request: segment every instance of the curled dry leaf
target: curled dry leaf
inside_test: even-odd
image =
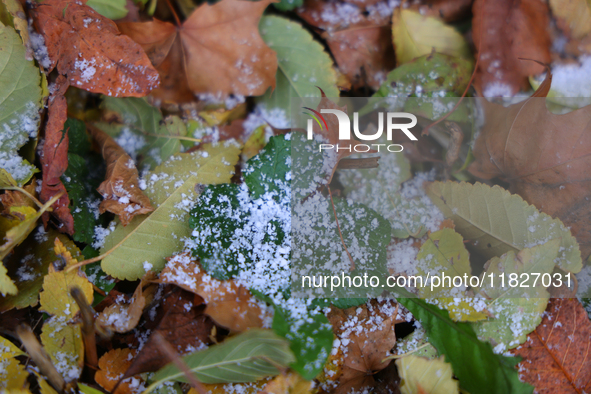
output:
[[[99,369],[95,375],[95,380],[101,387],[111,393],[122,376],[132,363],[137,352],[135,349],[125,348],[127,349],[113,349],[103,355],[99,361]],[[131,380],[120,383],[114,394],[131,394],[136,392],[131,386]],[[142,380],[139,377],[135,379]]]
[[[83,3],[70,0],[46,0],[41,3],[34,3],[31,12],[35,27],[44,37],[49,57],[42,65],[50,71],[57,67],[59,73],[67,77],[71,85],[91,92],[114,96],[127,96],[140,97],[146,95],[159,84],[158,74],[141,47],[128,37],[121,34],[114,22],[98,13]]]
[[[587,258],[591,252],[591,202],[588,197],[591,193],[591,177],[588,170],[591,165],[591,105],[566,114],[558,115],[547,110],[545,97],[551,84],[548,78],[540,87],[533,97],[520,103],[505,107],[482,100],[485,117],[485,125],[475,142],[473,153],[476,159],[468,169],[473,175],[486,179],[500,177],[510,182],[511,192],[517,193],[527,201],[551,216],[559,218],[571,231],[579,243],[583,260]]]
[[[269,318],[267,311],[250,293],[245,287],[237,284],[233,280],[221,281],[215,279],[202,270],[197,261],[186,252],[172,257],[161,273],[158,282],[174,284],[203,298],[207,306],[204,313],[208,315],[217,323],[233,332],[241,332],[251,328],[262,328],[264,319]]]
[[[104,198],[99,207],[101,213],[108,211],[118,215],[121,222],[124,226],[128,224],[134,216],[148,213],[154,210],[149,199],[140,189],[138,173],[133,160],[110,136],[93,126],[88,126],[88,130],[101,149],[102,154],[107,164],[105,179],[101,184],[98,189]]]
[[[264,10],[274,0],[263,0],[254,2],[237,0],[225,0],[212,5],[202,3],[179,28],[168,22],[156,20],[136,23],[125,22],[119,24],[120,30],[142,46],[160,73],[162,81],[161,87],[153,92],[154,96],[164,101],[179,102],[194,101],[194,94],[212,94],[221,98],[233,94],[252,96],[264,94],[268,87],[275,87],[275,75],[277,68],[277,56],[263,41],[258,31],[258,24]]]
[[[298,15],[311,25],[324,31],[321,35],[326,41],[341,71],[351,82],[354,87],[361,87],[367,85],[375,89],[379,88],[386,74],[394,68],[396,64],[391,36],[390,15],[384,12],[384,6],[370,6],[365,9],[366,15],[361,8],[351,18],[336,20],[327,16],[338,12],[338,8],[346,5],[318,0],[308,0],[302,8],[298,9]]]
[[[548,393],[556,394],[589,392],[591,388],[591,343],[589,339],[591,335],[591,323],[585,310],[577,299],[552,299],[549,303],[541,323],[528,337],[527,342],[510,352],[523,358],[519,365],[520,378],[524,381],[533,385],[539,394]]]
[[[157,311],[154,319],[156,323],[149,338],[125,373],[124,377],[129,377],[139,373],[156,371],[171,361],[167,355],[161,348],[160,344],[152,335],[158,333],[180,354],[188,353],[203,348],[211,343],[215,325],[212,319],[203,313],[203,299],[199,296],[175,287],[165,299],[162,305]],[[147,328],[152,327],[148,321]]]
[[[390,350],[396,345],[396,336],[394,330],[394,325],[399,322],[398,317],[398,306],[389,301],[383,302],[372,301],[370,305],[365,305],[358,307],[353,307],[343,310],[333,307],[328,315],[329,320],[333,326],[333,330],[337,339],[338,346],[336,354],[331,354],[327,366],[332,361],[334,365],[341,365],[328,379],[338,382],[338,387],[330,393],[340,394],[349,393],[353,389],[357,390],[368,387],[373,387],[376,383],[372,375],[390,365],[390,360],[382,361],[390,354]]]
[[[56,82],[56,91],[49,97],[48,112],[48,121],[45,128],[45,142],[41,151],[42,175],[42,188],[40,194],[41,201],[46,202],[58,194],[63,193],[53,206],[52,215],[56,217],[61,224],[59,231],[72,235],[74,231],[74,221],[69,209],[70,201],[65,187],[60,178],[68,167],[68,155],[69,140],[67,130],[64,130],[64,124],[67,118],[67,103],[64,94],[69,85],[64,76],[59,76]],[[46,226],[50,215],[46,213],[42,218]]]
[[[151,286],[147,288],[145,294],[143,287],[154,277],[149,272],[141,281],[138,285],[130,301],[128,302],[116,302],[104,309],[99,315],[95,322],[103,327],[118,333],[124,333],[130,331],[136,327],[140,319],[145,307],[152,299],[155,291],[155,287]]]
[[[549,33],[549,11],[547,3],[536,0],[500,0],[496,1],[476,0],[473,6],[473,35],[480,63],[474,81],[476,89],[486,96],[500,96],[513,95],[521,89],[529,89],[528,77],[543,72],[545,68],[535,62],[522,60],[518,58],[532,59],[546,64],[551,61],[550,51],[551,41]]]

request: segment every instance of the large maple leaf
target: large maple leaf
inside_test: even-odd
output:
[[[44,37],[49,57],[48,72],[57,67],[59,73],[67,77],[70,85],[92,92],[115,96],[127,96],[140,97],[146,95],[159,84],[158,74],[141,48],[128,37],[121,35],[114,22],[96,12],[89,6],[70,0],[45,0],[41,3],[35,3],[31,13],[36,28]]]
[[[118,24],[121,31],[129,36],[142,46],[160,73],[162,84],[160,88],[153,92],[154,96],[164,101],[179,102],[193,101],[194,94],[212,94],[221,98],[231,94],[250,96],[263,94],[270,87],[275,87],[275,76],[277,68],[277,58],[275,52],[264,43],[258,31],[258,24],[264,10],[273,0],[248,1],[236,0],[225,0],[213,5],[204,4],[197,8],[179,28],[171,23],[157,20],[136,23],[126,22]]]
[[[582,258],[586,259],[591,252],[591,176],[589,170],[591,163],[591,105],[566,114],[553,114],[547,109],[545,97],[550,86],[549,77],[532,97],[520,103],[505,107],[482,100],[485,116],[485,124],[475,142],[474,149],[475,160],[468,169],[472,174],[485,179],[500,177],[509,182],[511,191],[520,195],[527,201],[551,216],[561,219],[564,224],[570,228],[580,245]]]
[[[591,323],[585,310],[577,299],[552,299],[548,305],[542,321],[535,331],[528,335],[528,339],[523,345],[512,351],[516,355],[520,356],[524,359],[519,363],[520,378],[534,386],[537,393],[565,394],[590,392],[591,388],[591,341]]]

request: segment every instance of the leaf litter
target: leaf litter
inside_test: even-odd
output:
[[[410,286],[393,301],[378,294],[354,298],[297,298],[291,292],[293,261],[341,265],[346,272],[365,270],[400,277],[443,271],[483,278],[496,274],[578,275],[580,288],[586,285],[588,207],[585,172],[587,111],[583,101],[560,101],[559,92],[586,95],[586,85],[573,78],[572,70],[585,77],[590,49],[589,6],[585,0],[566,2],[421,1],[408,7],[395,1],[308,1],[272,3],[225,0],[198,5],[183,1],[141,2],[47,0],[26,9],[12,0],[0,4],[0,62],[7,65],[0,74],[0,179],[1,293],[0,388],[10,391],[51,393],[66,390],[119,392],[231,393],[468,392],[512,393],[585,391],[587,382],[588,314],[576,298],[553,298],[561,288],[500,289],[490,286],[439,289],[435,292]],[[340,148],[321,163],[312,155],[294,164],[291,149],[303,135],[292,130],[290,97],[316,97],[315,110],[347,108],[337,99],[372,95],[411,113],[414,98],[432,98],[437,105],[420,115],[422,128],[454,107],[436,99],[466,94],[480,96],[529,96],[530,85],[539,88],[529,99],[503,106],[478,98],[486,123],[461,130],[460,139],[429,125],[430,135],[414,143],[402,142],[407,155],[381,155],[377,169],[342,169],[360,141],[340,142],[332,116],[324,128],[312,126],[317,138]],[[327,250],[314,250],[311,257],[296,256],[292,241],[324,239]],[[301,163],[315,174],[310,185],[293,176]],[[459,108],[446,120],[454,122],[478,121]],[[305,201],[302,210],[291,211],[294,195]],[[297,219],[320,225],[301,232]],[[466,90],[475,64],[474,91]],[[78,288],[82,298],[72,298],[72,287]],[[14,318],[25,324],[15,333]]]

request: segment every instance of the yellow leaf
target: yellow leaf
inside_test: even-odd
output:
[[[2,168],[0,168],[0,188],[2,188],[12,186],[17,186],[17,183],[9,172]]]
[[[13,281],[8,277],[6,269],[0,260],[0,293],[5,296],[6,294],[15,295],[19,292]]]
[[[119,380],[131,365],[136,354],[136,350],[130,349],[112,349],[101,357],[98,364],[99,368],[95,375],[95,379],[96,383],[106,390],[111,392]],[[119,385],[115,394],[130,394],[135,392],[130,386],[131,381],[125,381]]]
[[[452,370],[451,365],[443,361],[443,356],[438,359],[430,359],[409,355],[395,361],[398,369],[398,373],[401,378],[401,384],[400,386],[401,394],[446,394],[459,393],[458,381],[452,378]]]
[[[0,360],[0,392],[11,390],[15,390],[24,389],[28,387],[26,382],[28,375],[23,365],[15,358],[10,358],[5,360]]]
[[[277,376],[264,387],[260,394],[312,394],[317,392],[317,390],[313,389],[313,385],[311,381],[304,380],[298,373],[291,372]]]
[[[41,375],[38,373],[34,374],[37,376],[37,381],[39,385],[40,391],[41,394],[58,394],[56,390],[47,382],[46,378]]]
[[[69,382],[78,379],[82,370],[84,363],[84,345],[80,326],[79,324],[73,325],[68,323],[65,316],[55,316],[45,322],[42,328],[41,341],[45,350],[49,355],[54,365],[66,382]]]
[[[569,32],[571,37],[575,39],[579,39],[584,37],[591,32],[591,1],[587,0],[550,0],[550,6],[554,15],[558,21],[558,25]]]
[[[265,146],[266,142],[265,133],[266,125],[263,125],[254,130],[244,145],[242,153],[243,159],[247,160],[258,154],[261,149]]]
[[[393,39],[395,47],[396,56],[398,64],[406,63],[418,57],[429,54],[433,51],[452,56],[470,58],[470,52],[467,44],[461,34],[452,27],[433,17],[424,16],[417,12],[408,9],[396,8],[393,14]]]
[[[74,285],[81,289],[87,300],[88,304],[92,305],[93,297],[93,286],[84,275],[78,270],[74,270],[69,272],[65,270],[60,271],[56,271],[54,267],[50,265],[48,274],[44,277],[43,286],[43,290],[40,294],[40,310],[44,311],[50,314],[71,319],[79,309],[75,301],[70,294],[70,290]],[[66,267],[76,263],[78,261],[72,258],[71,254],[63,245],[59,238],[55,238],[55,244],[54,251],[57,256],[62,258]]]
[[[25,353],[12,343],[8,340],[6,338],[0,337],[0,363],[2,359],[3,360],[16,357],[17,356],[24,355]]]

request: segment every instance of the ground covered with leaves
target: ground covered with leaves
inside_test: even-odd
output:
[[[589,319],[591,232],[591,3],[587,0],[226,0],[202,2],[195,0],[1,0],[0,19],[0,393],[225,393],[229,394],[346,393],[591,393],[591,323]],[[386,154],[351,154],[360,141],[341,141],[333,117],[311,122],[317,140],[344,149],[335,155],[295,154],[296,147],[310,143],[291,103],[311,97],[314,115],[326,109],[346,110],[361,97],[370,97],[385,110],[417,113],[416,142],[401,134],[390,139],[404,150]],[[408,286],[389,293],[354,294],[343,292],[294,296],[299,276],[336,268],[351,274],[401,278],[439,274],[512,278],[508,285]],[[379,121],[363,107],[369,134]],[[552,280],[532,286],[534,275]]]

